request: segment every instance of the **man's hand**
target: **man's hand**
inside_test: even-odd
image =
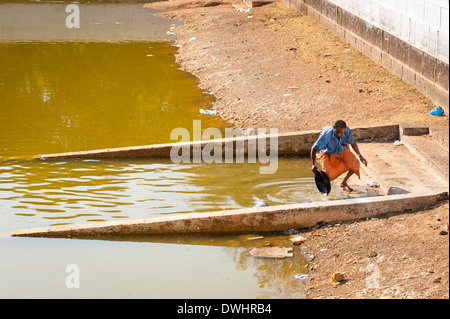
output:
[[[312,172],[315,174],[317,172],[317,168],[315,164],[313,162],[311,165]]]
[[[366,166],[367,166],[367,160],[361,155],[359,155],[359,158],[362,163]]]

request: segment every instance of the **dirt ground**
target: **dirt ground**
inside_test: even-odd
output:
[[[183,69],[198,77],[200,88],[215,94],[216,100],[214,107],[221,116],[236,127],[247,128],[278,128],[278,132],[319,129],[343,118],[349,126],[369,125],[406,122],[432,126],[449,126],[448,117],[433,117],[428,112],[436,106],[416,90],[365,56],[315,21],[277,3],[254,8],[249,12],[239,12],[230,4],[234,1],[177,0],[168,2],[156,2],[145,6],[166,11],[158,15],[184,21],[185,25],[175,29],[179,49],[176,59]],[[449,298],[449,246],[448,232],[444,229],[449,222],[449,202],[429,210],[391,215],[380,218],[337,225],[323,225],[304,233],[308,238],[303,247],[305,256],[315,256],[310,260],[311,276],[306,298]],[[338,285],[331,284],[330,279],[334,272],[341,272],[345,279]]]
[[[426,211],[402,213],[392,213],[380,218],[350,223],[330,225],[309,231],[305,237],[311,239],[302,246],[306,256],[314,256],[309,265],[312,273],[307,294],[308,298],[385,298],[432,299],[449,298],[449,246],[448,231],[444,230],[449,221],[449,208],[448,203]],[[331,275],[336,272],[343,273],[344,279],[341,284],[335,286],[330,283]]]

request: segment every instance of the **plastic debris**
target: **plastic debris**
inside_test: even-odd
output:
[[[196,37],[192,37],[187,41],[194,41],[198,39]]]
[[[250,8],[245,9],[243,8],[237,8],[236,11],[239,12],[250,12],[253,10]]]
[[[403,145],[403,142],[399,141],[401,140],[397,140],[394,142],[394,146],[398,146]]]
[[[344,275],[342,273],[336,272],[331,276],[330,283],[335,286],[342,284],[341,283],[344,279]]]
[[[430,112],[431,115],[439,116],[443,116],[443,113],[441,108],[439,107],[437,107],[432,110]]]
[[[296,235],[292,237],[291,236],[290,241],[295,245],[299,245],[303,243],[303,242],[307,240],[306,238],[300,235]]]
[[[270,206],[270,205],[266,203],[266,202],[262,200],[258,200],[256,204],[251,208],[255,208],[262,207]]]
[[[366,183],[367,186],[372,187],[379,187],[379,184],[377,180],[372,180],[374,181],[370,181]]]
[[[251,241],[252,240],[256,240],[265,238],[262,236],[255,236],[253,237],[248,237],[247,240]]]
[[[215,110],[207,110],[201,109],[198,111],[202,114],[209,115],[217,115],[217,111]]]
[[[272,258],[282,258],[293,257],[292,248],[293,247],[282,247],[276,246],[278,247],[264,247],[254,248],[248,253],[253,256],[257,257]]]
[[[295,274],[294,277],[296,279],[301,279],[301,280],[305,279],[309,279],[309,275],[307,274]]]

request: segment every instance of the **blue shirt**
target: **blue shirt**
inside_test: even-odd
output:
[[[330,155],[335,154],[339,154],[343,152],[345,148],[347,143],[351,144],[355,143],[350,128],[346,127],[344,132],[340,138],[335,137],[333,126],[328,126],[323,129],[318,139],[313,146],[317,151],[322,151]]]

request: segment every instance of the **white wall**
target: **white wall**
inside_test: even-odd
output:
[[[390,33],[449,64],[449,0],[327,0],[330,2],[364,19],[373,25],[382,29]]]

